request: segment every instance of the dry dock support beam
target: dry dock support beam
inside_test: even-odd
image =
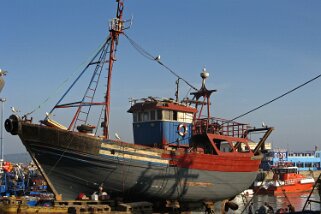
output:
[[[62,200],[62,195],[58,193],[54,186],[39,163],[34,156],[34,155],[31,151],[27,149],[34,163],[35,163],[41,174],[47,183],[51,190],[55,196],[55,200],[60,201]]]

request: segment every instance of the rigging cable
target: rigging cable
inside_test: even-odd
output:
[[[159,57],[156,57],[156,58],[144,49],[134,41],[126,34],[124,32],[124,35],[129,41],[132,46],[142,55],[148,59],[157,62],[169,71],[175,76],[180,79],[181,79],[188,85],[196,91],[198,91],[198,89],[196,88],[184,79],[163,63],[160,61]],[[259,106],[252,109],[247,112],[240,115],[232,119],[227,121],[228,122],[230,122],[245,116],[265,106],[270,104],[287,95],[312,82],[317,79],[321,77],[321,74],[319,74],[319,75],[294,88],[271,100]]]
[[[252,109],[247,112],[240,115],[226,122],[228,122],[233,121],[240,118],[245,116],[265,106],[272,103],[272,102],[276,101],[281,98],[291,93],[308,84],[321,77],[321,74],[320,74],[315,77],[294,88],[273,99],[257,107]]]
[[[111,39],[110,35],[107,39],[96,54],[94,56],[91,60],[81,72],[80,74],[73,82],[67,90],[59,100],[49,113],[50,114],[54,111],[55,107],[60,104],[60,103],[69,92],[72,88],[78,81],[83,74],[84,74],[87,69],[99,54],[104,49],[109,45]]]
[[[30,112],[25,114],[25,116],[31,115],[32,114],[36,111],[40,109],[41,109],[42,105],[44,105],[46,103],[60,91],[63,87],[70,79],[73,76],[78,72],[80,72],[79,69],[81,66],[82,68],[85,63],[89,64],[88,63],[89,59],[92,59],[94,55],[95,54],[105,46],[106,42],[109,38],[108,36],[103,42],[93,53],[90,58],[85,61],[78,66],[77,67],[62,83],[58,86],[54,92],[45,99],[35,108]]]
[[[196,91],[198,91],[199,90],[183,78],[177,74],[177,73],[160,61],[160,58],[158,57],[155,58],[155,57],[144,49],[133,40],[126,34],[124,32],[124,35],[128,40],[130,43],[141,55],[150,60],[158,62],[159,64],[165,68],[175,76],[185,82],[185,83]]]

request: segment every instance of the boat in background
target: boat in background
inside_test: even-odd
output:
[[[306,176],[299,174],[298,167],[293,166],[291,163],[285,162],[279,162],[277,165],[272,167],[273,176],[272,180],[259,181],[255,181],[253,189],[255,193],[269,194],[273,194],[277,195],[285,193],[289,193],[308,192],[312,190],[315,182],[314,178]]]
[[[204,68],[201,74],[202,82],[201,88],[190,94],[192,98],[180,101],[176,90],[176,99],[163,99],[152,97],[132,101],[128,112],[133,115],[133,121],[134,143],[122,142],[119,137],[116,141],[109,137],[110,94],[112,69],[119,35],[124,34],[126,22],[122,19],[123,9],[123,2],[118,0],[116,18],[112,19],[110,25],[109,36],[99,51],[51,111],[41,123],[35,123],[25,115],[21,117],[16,114],[11,115],[5,122],[5,129],[13,135],[18,135],[35,163],[39,168],[57,199],[74,199],[81,193],[89,195],[102,188],[112,196],[120,196],[130,200],[137,200],[146,199],[150,201],[174,200],[180,202],[192,202],[217,201],[231,198],[249,188],[255,179],[263,155],[261,151],[264,147],[266,140],[272,131],[272,127],[252,128],[247,124],[213,117],[210,112],[210,97],[215,90],[207,90],[205,82],[209,74]],[[62,103],[66,96],[85,72],[92,72],[89,85],[80,101]],[[69,125],[63,125],[52,119],[52,111],[60,109],[72,109],[76,109]],[[98,83],[106,64],[108,65],[107,86],[102,95],[98,97]],[[256,133],[261,134],[260,139],[255,149],[251,150],[248,143],[253,141],[250,137]],[[95,123],[90,119],[97,116]],[[92,110],[99,106],[99,111]],[[96,98],[106,98],[101,101]]]
[[[29,197],[33,197],[37,196],[38,200],[53,200],[54,196],[47,188],[47,184],[39,172],[36,166],[31,163],[27,165],[20,163],[13,163],[6,161],[0,160],[0,198],[2,197],[15,196],[20,197],[24,196]]]

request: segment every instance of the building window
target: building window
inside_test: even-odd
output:
[[[307,168],[311,168],[312,167],[312,163],[311,162],[307,162],[306,164],[305,162],[305,167]]]

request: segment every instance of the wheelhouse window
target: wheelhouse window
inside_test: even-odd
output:
[[[292,168],[284,169],[280,168],[282,169],[275,169],[273,170],[275,174],[280,174],[293,173],[297,174],[297,169],[296,168]]]
[[[149,121],[149,112],[143,112],[143,120],[141,121]]]
[[[153,110],[154,111],[150,111],[150,120],[155,120],[155,111]]]
[[[213,140],[215,145],[218,151],[219,150],[221,152],[233,152],[233,147],[229,142],[221,140],[215,139]]]
[[[187,123],[192,123],[193,118],[193,114],[188,113],[180,112],[169,110],[152,110],[148,111],[142,111],[133,113],[133,122],[142,122],[160,120],[175,121]]]
[[[193,114],[191,113],[181,112],[177,112],[177,121],[187,123],[192,123],[193,119]],[[175,116],[174,117],[175,119]]]
[[[142,116],[142,112],[139,112],[138,115],[138,119],[137,117],[139,123],[140,122],[141,122],[143,117]]]
[[[157,110],[157,120],[162,120],[162,111],[161,110]]]
[[[163,118],[163,120],[170,120],[170,112],[166,110],[163,110],[162,112]]]
[[[133,113],[133,122],[143,122],[152,120],[154,118],[155,120],[155,112],[152,112],[147,111],[143,112],[139,112]],[[154,113],[154,116],[152,116],[152,113]]]
[[[177,121],[177,116],[178,112],[177,111],[173,111],[173,120],[176,121]]]
[[[163,110],[163,120],[173,120],[173,111],[165,110]]]
[[[250,152],[250,148],[246,143],[240,142],[233,142],[233,145],[236,151],[242,153],[246,153]]]
[[[137,122],[138,121],[137,117],[137,113],[133,113],[133,122]]]

